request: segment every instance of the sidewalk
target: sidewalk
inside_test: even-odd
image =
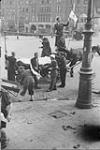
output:
[[[75,107],[75,105],[77,97],[79,81],[79,76],[78,72],[80,65],[79,67],[75,69],[75,74],[74,78],[70,78],[68,73],[67,76],[66,83],[66,87],[63,89],[58,88],[57,91],[53,91],[49,93],[44,92],[48,89],[48,85],[45,86],[40,90],[35,91],[35,97],[34,95],[35,100],[33,102],[27,101],[30,99],[27,95],[23,98],[22,102],[17,102],[19,101],[19,97],[18,97],[12,101],[14,101],[13,106],[12,115],[12,119],[10,123],[8,123],[6,131],[8,136],[10,139],[9,145],[8,145],[7,149],[43,149],[49,149],[53,150],[60,149],[86,149],[84,150],[91,149],[100,149],[100,134],[98,138],[98,132],[100,132],[100,94],[93,94],[93,101],[94,107],[91,109],[79,109]],[[93,67],[94,67],[96,74],[96,78],[93,80],[94,84],[93,89],[100,89],[100,82],[99,65],[99,57],[94,58]]]
[[[41,101],[25,102],[18,103],[14,103],[13,108],[13,110],[12,119],[10,123],[8,123],[6,131],[10,139],[9,145],[8,145],[7,149],[53,149],[51,150],[58,149],[99,149],[100,147],[100,134],[98,138],[98,132],[100,132],[100,101],[98,101],[94,102],[95,106],[91,109],[85,110],[79,109],[75,107],[75,101],[63,100],[56,100],[52,99],[54,100]],[[89,132],[90,133],[85,132],[85,127],[87,127]],[[91,128],[95,126],[97,127],[95,128]],[[97,128],[99,128],[99,131],[97,131]]]

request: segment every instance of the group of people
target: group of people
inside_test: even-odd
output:
[[[41,57],[49,56],[51,60],[51,64],[49,66],[51,69],[51,82],[49,87],[47,91],[48,92],[52,91],[57,89],[56,82],[57,84],[58,69],[60,73],[61,85],[58,87],[65,87],[66,73],[67,72],[66,67],[66,59],[62,52],[62,50],[66,48],[65,40],[63,34],[63,28],[64,26],[68,26],[69,22],[66,23],[68,24],[64,24],[60,22],[60,18],[58,17],[57,16],[56,21],[57,21],[55,25],[54,26],[53,34],[57,35],[56,36],[55,42],[56,50],[56,54],[53,54],[51,50],[50,44],[48,38],[42,36],[40,37],[42,41],[42,46],[39,48],[42,48],[42,52]],[[27,69],[26,71],[24,65],[22,65],[18,66],[16,62],[17,61],[15,57],[15,53],[13,52],[12,51],[12,56],[6,56],[7,63],[8,63],[7,67],[8,71],[8,80],[13,81],[15,81],[15,77],[16,71],[17,69],[20,76],[20,77],[19,81],[22,86],[23,84],[23,89],[20,94],[23,95],[25,95],[27,88],[29,92],[29,95],[31,95],[31,99],[30,99],[32,102],[32,96],[34,93],[33,88],[37,89],[41,88],[38,85],[39,70],[39,66],[38,53],[34,53],[34,57],[30,60],[30,64],[31,64],[30,68],[27,72]]]
[[[69,23],[69,21],[65,24],[61,23],[59,17],[57,17],[56,20],[57,21],[55,25],[54,26],[53,35],[54,33],[56,37],[55,42],[56,49],[56,53],[52,53],[49,41],[46,37],[40,36],[40,37],[42,41],[42,46],[39,48],[42,48],[42,52],[41,57],[49,56],[51,60],[51,62],[49,66],[51,69],[51,79],[50,84],[48,88],[47,92],[50,92],[54,90],[57,90],[57,82],[58,73],[60,73],[60,79],[61,83],[58,87],[63,88],[65,87],[66,81],[66,76],[67,70],[66,65],[67,61],[64,53],[63,52],[66,48],[65,40],[63,34],[63,30],[64,26],[68,27]],[[40,89],[40,87],[38,85],[39,78],[41,77],[40,72],[39,64],[38,53],[34,53],[34,57],[30,60],[30,69],[28,69],[26,70],[24,65],[22,64],[18,66],[17,61],[16,57],[15,59],[15,54],[13,51],[11,56],[5,56],[7,65],[8,75],[8,80],[11,81],[16,81],[16,69],[18,72],[18,76],[19,74],[18,80],[17,80],[21,87],[20,95],[24,96],[27,90],[30,96],[30,101],[33,101],[34,89]],[[6,128],[7,121],[10,121],[11,105],[11,103],[9,95],[6,91],[2,89],[0,92],[1,106],[1,122],[0,126],[1,132],[1,148],[5,148],[7,145],[7,139],[6,134],[4,130],[4,128]],[[99,93],[100,95],[100,90]]]

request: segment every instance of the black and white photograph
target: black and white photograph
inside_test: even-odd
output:
[[[0,96],[1,116],[0,130],[1,134],[0,138],[1,150],[19,150],[23,149],[30,150],[94,150],[100,150],[100,0],[0,0]]]

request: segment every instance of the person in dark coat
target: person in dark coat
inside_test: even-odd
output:
[[[38,52],[34,53],[34,56],[31,60],[31,64],[33,69],[38,73],[39,71],[39,66],[38,57],[38,53],[36,53]],[[38,87],[38,79],[36,75],[34,73],[33,75],[35,82],[35,89],[39,89],[41,87]]]
[[[49,88],[47,91],[48,92],[52,92],[50,91],[55,90],[58,88],[56,87],[57,75],[58,65],[56,60],[55,59],[55,55],[53,54],[52,53],[50,57],[51,59],[51,65],[50,63],[51,71],[51,80]]]
[[[42,45],[40,48],[42,48],[42,52],[41,57],[50,56],[51,54],[51,49],[49,41],[47,38],[43,38]]]
[[[69,25],[69,21],[68,20],[67,24],[64,24],[60,22],[60,17],[57,17],[56,20],[56,24],[54,26],[54,31],[53,31],[56,36],[55,42],[55,46],[59,47],[58,46],[58,43],[61,37],[63,37],[63,29],[65,25],[67,27]]]
[[[59,52],[57,57],[56,55],[56,58],[58,65],[60,73],[61,84],[62,85],[58,86],[62,88],[65,87],[66,81],[66,75],[67,71],[66,66],[66,59],[64,55],[62,55],[64,54],[60,52]]]
[[[12,56],[5,56],[5,57],[8,62],[8,67],[7,65],[8,73],[8,80],[11,81],[15,81],[15,73],[17,66],[16,61],[15,54],[16,53],[12,52]]]
[[[62,52],[66,50],[66,46],[65,39],[64,37],[61,37],[58,42],[58,46],[57,49],[58,51],[62,51]]]

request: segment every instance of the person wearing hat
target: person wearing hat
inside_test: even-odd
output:
[[[57,75],[57,71],[58,67],[57,62],[55,59],[55,55],[53,54],[50,55],[51,61],[51,65],[50,63],[51,71],[51,80],[49,88],[47,91],[48,92],[53,91],[51,90],[56,90],[57,89],[56,85]]]
[[[56,18],[56,22],[54,26],[53,33],[56,34],[55,45],[56,46],[58,47],[58,43],[60,39],[63,35],[63,29],[65,25],[67,27],[69,25],[69,21],[68,20],[67,24],[65,24],[61,23],[60,18],[58,15]]]

